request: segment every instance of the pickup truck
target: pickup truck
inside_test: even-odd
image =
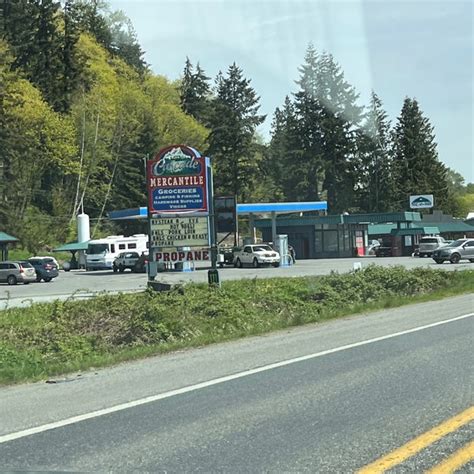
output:
[[[419,257],[432,257],[433,251],[444,246],[448,245],[448,243],[443,237],[439,236],[425,236],[420,239],[419,244],[419,249],[418,251]]]
[[[134,271],[135,266],[139,260],[140,256],[137,252],[123,252],[118,255],[115,259],[113,263],[113,271],[115,272],[119,271],[120,272],[124,272],[128,268]]]
[[[257,268],[263,265],[272,265],[276,267],[279,266],[280,260],[280,255],[268,245],[264,244],[254,244],[250,245],[246,245],[241,249],[235,250],[233,259],[235,267],[240,268],[244,265],[250,265]]]

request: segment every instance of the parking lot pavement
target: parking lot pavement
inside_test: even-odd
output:
[[[79,297],[86,297],[101,292],[129,292],[142,290],[146,288],[147,280],[146,274],[138,274],[129,272],[117,273],[110,271],[97,271],[93,272],[79,271],[65,272],[61,271],[59,277],[48,283],[43,282],[24,285],[9,286],[5,284],[0,284],[0,309],[10,306],[24,306],[32,302],[49,301],[56,299],[64,299],[72,296]],[[360,258],[307,260],[298,260],[294,266],[279,268],[269,267],[256,269],[252,268],[244,268],[240,269],[229,267],[219,269],[221,281],[246,278],[258,278],[311,276],[328,274],[332,271],[343,273],[352,270],[355,262],[360,262],[363,267],[372,264],[384,266],[402,265],[408,268],[425,267],[450,271],[459,270],[474,269],[474,264],[463,262],[454,265],[447,263],[438,266],[432,259],[426,258],[400,257],[389,258],[361,257]],[[203,268],[190,272],[167,272],[158,274],[156,280],[165,283],[207,282],[207,270]]]

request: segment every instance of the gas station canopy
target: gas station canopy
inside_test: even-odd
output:
[[[237,215],[244,215],[270,213],[280,214],[287,213],[294,213],[314,211],[327,211],[327,201],[320,201],[316,202],[294,202],[272,203],[259,203],[237,204]],[[147,219],[147,207],[139,207],[141,208],[135,208],[108,212],[109,219],[114,220],[124,220]]]

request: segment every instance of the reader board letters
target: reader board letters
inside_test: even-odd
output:
[[[153,160],[147,162],[147,185],[149,200],[148,205],[150,214],[159,213],[208,212],[206,161],[196,149],[183,145],[174,145],[161,150]]]
[[[181,217],[165,218],[152,218],[150,224],[151,236],[151,246],[160,248],[173,247],[204,247],[209,246],[209,230],[207,217],[186,217]]]
[[[172,263],[181,262],[210,261],[210,249],[194,250],[195,249],[188,251],[180,251],[176,250],[166,251],[159,251],[155,252],[155,261],[160,262],[174,262]]]

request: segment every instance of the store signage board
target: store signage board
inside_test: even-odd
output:
[[[433,195],[411,195],[409,200],[411,209],[429,208],[433,208],[434,206],[434,199]]]
[[[148,210],[151,215],[197,213],[208,213],[207,173],[206,160],[197,150],[185,145],[174,145],[162,149],[153,160],[147,161],[147,172]]]
[[[150,223],[150,231],[151,247],[165,248],[186,247],[205,247],[210,245],[209,236],[209,225],[208,218],[196,216],[191,217],[183,216],[178,217],[169,217],[151,218]]]

